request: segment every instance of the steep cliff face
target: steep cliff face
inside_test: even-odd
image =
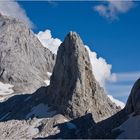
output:
[[[16,19],[0,15],[0,81],[7,83],[13,84],[14,86],[14,90],[17,92],[32,92],[41,86],[44,85],[44,80],[46,80],[48,76],[47,75],[47,71],[50,72],[52,71],[54,65],[55,57],[47,48],[44,48],[40,42],[31,30],[24,24],[18,20]]]
[[[101,88],[99,84],[95,79],[92,70],[88,52],[78,34],[74,32],[70,32],[66,37],[64,41],[59,48],[56,60],[56,62],[51,79],[50,85],[48,91],[50,104],[51,104],[57,107],[60,112],[67,116],[71,118],[75,118],[80,117],[88,113],[92,113],[93,115],[94,121],[99,121],[104,119],[112,115],[117,112],[117,108],[115,104],[111,102],[111,101],[104,92],[103,88],[102,87]]]
[[[124,112],[125,111],[127,118],[118,128],[121,132],[119,136],[118,134],[118,138],[120,138],[125,139],[123,138],[130,139],[139,139],[140,137],[140,132],[139,134],[140,126],[140,98],[140,79],[138,79],[135,83],[132,89],[126,104],[125,108]]]
[[[128,114],[135,113],[140,115],[140,79],[138,79],[135,83],[132,89],[129,97],[126,105],[126,111]]]

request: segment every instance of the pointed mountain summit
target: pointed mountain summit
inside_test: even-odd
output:
[[[76,32],[70,32],[66,37],[64,41],[59,48],[57,55],[56,62],[51,79],[49,89],[48,87],[49,100],[50,104],[54,105],[61,113],[71,118],[76,118],[84,115],[88,113],[92,113],[95,122],[96,121],[97,122],[106,118],[117,112],[117,108],[115,104],[111,102],[111,101],[104,92],[103,88],[102,88],[96,80],[93,74],[88,52],[79,36]]]

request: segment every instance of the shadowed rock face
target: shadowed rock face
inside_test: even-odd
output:
[[[74,32],[70,32],[66,37],[64,41],[59,48],[57,56],[56,62],[51,79],[50,86],[48,90],[49,98],[49,103],[52,105],[56,106],[59,111],[65,115],[71,118],[76,118],[84,115],[91,112],[95,121],[99,121],[104,119],[112,115],[117,112],[117,108],[115,104],[111,102],[109,98],[105,95],[103,88],[101,88],[99,84],[95,79],[92,73],[91,63],[90,62],[88,53],[83,43],[78,34]]]
[[[126,108],[126,112],[129,114],[133,113],[133,112],[140,115],[140,79],[138,79],[135,83],[132,89],[129,97],[125,108]]]
[[[40,42],[31,30],[24,24],[23,23],[16,19],[0,15],[0,20],[0,81],[12,84],[14,85],[14,90],[17,92],[32,92],[34,91],[41,86],[44,85],[44,80],[46,80],[48,76],[47,75],[47,71],[51,72],[53,68],[55,59],[55,56],[47,49],[42,46]]]

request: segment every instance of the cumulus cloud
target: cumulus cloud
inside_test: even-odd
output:
[[[28,25],[28,27],[32,28],[33,26],[33,24],[29,18],[26,14],[25,10],[15,1],[13,0],[10,0],[6,1],[0,1],[0,12],[3,16],[4,15],[16,18],[23,21],[24,22]]]
[[[118,15],[121,14],[127,13],[129,10],[133,8],[135,4],[134,3],[132,0],[127,1],[119,0],[118,1],[112,0],[105,0],[107,1],[101,2],[101,4],[95,6],[92,8],[100,14],[100,15],[106,18],[111,20],[118,19]]]
[[[58,47],[59,47],[62,41],[61,40],[57,38],[53,38],[51,34],[51,31],[47,29],[48,30],[43,31],[45,32],[41,31],[37,34],[36,35],[40,41],[43,45],[45,47],[52,51],[54,54],[57,54]]]
[[[90,60],[92,65],[92,69],[95,77],[98,82],[103,86],[105,87],[106,80],[107,81],[113,82],[116,81],[116,75],[111,73],[112,65],[108,64],[104,58],[100,57],[98,59],[96,52],[92,52],[89,48],[88,46],[85,46],[87,49],[89,53]]]

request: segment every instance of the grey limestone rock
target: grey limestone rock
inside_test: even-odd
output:
[[[23,23],[17,19],[12,18],[0,15],[0,81],[4,82],[5,83],[9,83],[14,85],[14,90],[17,92],[32,92],[39,88],[40,86],[44,85],[44,80],[48,79],[47,73],[48,72],[46,71],[51,72],[53,68],[55,60],[55,55],[50,52],[47,48],[44,48],[38,39],[30,29]]]
[[[108,98],[103,89],[95,79],[94,75],[92,74],[92,70],[88,52],[84,46],[84,45],[78,34],[74,32],[70,32],[66,37],[64,41],[59,48],[56,60],[56,63],[54,67],[53,73],[51,77],[50,85],[47,92],[48,98],[50,104],[55,106],[60,112],[68,117],[73,118],[75,118],[83,116],[88,113],[92,113],[94,121],[98,122],[112,115],[118,111],[118,109],[114,103],[113,104],[109,98]]]
[[[55,125],[59,123],[63,123],[67,121],[65,117],[59,114],[57,115],[56,115],[51,118],[47,118],[41,119],[35,118],[27,120],[12,120],[4,122],[0,122],[0,129],[1,127],[0,133],[1,139],[25,139],[46,138],[51,135],[55,135],[60,132],[60,129],[56,126]]]

